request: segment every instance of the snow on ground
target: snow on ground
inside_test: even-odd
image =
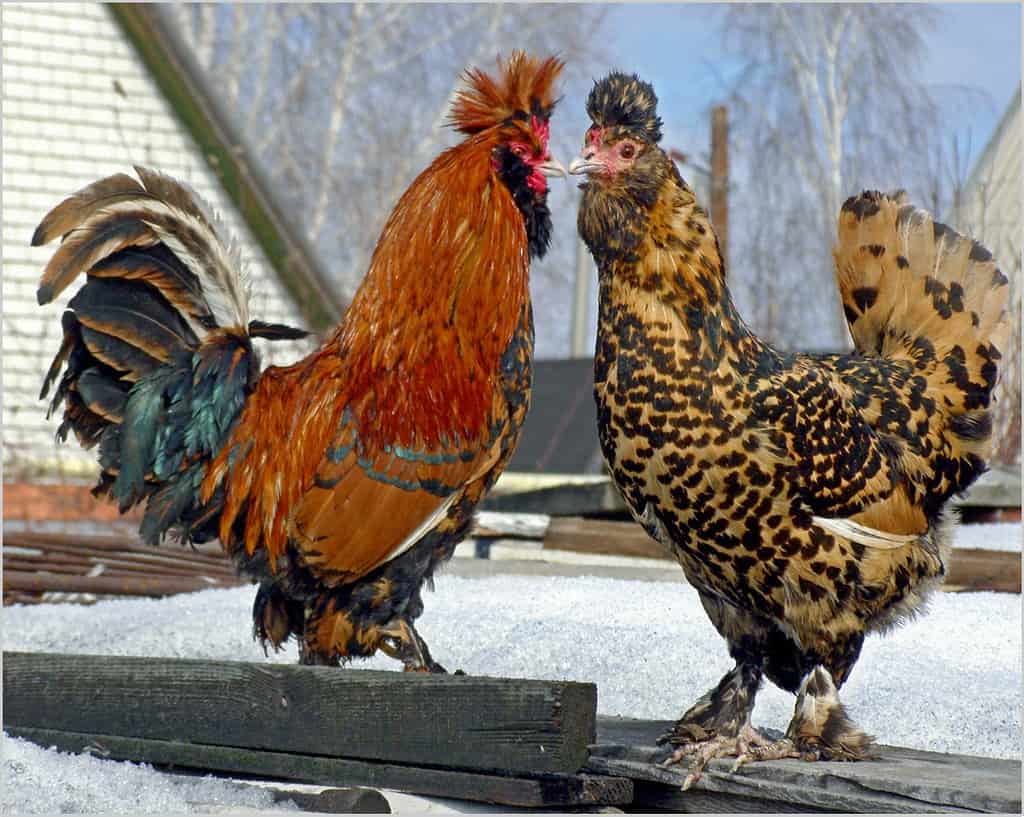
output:
[[[589,681],[597,683],[600,714],[662,719],[675,718],[729,669],[732,663],[691,587],[677,583],[555,576],[499,576],[473,579],[441,575],[418,626],[436,658],[449,668],[481,675]],[[881,742],[943,752],[1019,758],[1021,745],[1021,602],[1020,595],[936,593],[927,614],[885,636],[871,636],[842,695],[852,717]],[[260,661],[295,662],[295,646],[267,658],[252,640],[250,612],[255,588],[247,587],[162,598],[106,601],[90,606],[60,605],[14,606],[3,609],[3,649]],[[228,784],[210,780],[170,781],[147,768],[45,751],[19,741],[7,740],[0,813],[27,813],[31,810],[94,812],[189,812],[222,796],[239,805],[260,807],[252,793],[237,794]],[[759,695],[754,724],[784,730],[792,713],[793,697],[769,685]],[[959,546],[1020,540],[1020,525],[1000,525],[960,537]],[[358,669],[397,669],[395,662],[382,656],[354,665]]]
[[[210,778],[187,778],[164,774],[148,766],[108,761],[89,755],[73,755],[45,749],[26,741],[5,737],[0,794],[0,814],[19,815],[42,814],[179,814],[212,812],[226,806],[260,809],[296,809],[290,802],[275,804],[270,792],[235,785],[227,781]]]

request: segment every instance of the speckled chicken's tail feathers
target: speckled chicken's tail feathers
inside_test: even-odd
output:
[[[938,398],[949,418],[949,427],[963,451],[985,456],[991,425],[987,411],[998,374],[998,363],[1008,338],[1009,324],[1007,312],[1008,282],[985,247],[932,219],[930,214],[907,203],[903,192],[887,195],[871,190],[846,200],[839,215],[837,244],[833,252],[841,297],[856,348],[862,354],[913,360],[915,371],[928,380],[928,395]]]

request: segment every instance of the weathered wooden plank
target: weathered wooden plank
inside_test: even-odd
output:
[[[944,585],[946,590],[985,591],[1020,593],[1022,588],[1021,559],[1021,552],[965,548],[953,548]]]
[[[56,591],[160,597],[213,588],[235,586],[246,583],[240,579],[215,578],[202,576],[184,577],[169,576],[165,577],[138,576],[134,577],[76,576],[38,571],[5,570],[3,574],[3,590],[37,592]]]
[[[153,562],[166,561],[177,562],[181,561],[218,567],[232,569],[231,560],[218,550],[198,550],[194,548],[174,545],[156,547],[142,544],[137,536],[82,534],[31,531],[10,531],[4,530],[4,545],[37,548],[68,553],[99,552],[115,552],[135,555]]]
[[[547,774],[534,777],[503,776],[327,757],[264,751],[177,741],[165,741],[44,729],[9,727],[9,733],[43,745],[73,752],[86,751],[106,758],[150,763],[170,767],[254,775],[328,785],[357,786],[391,789],[416,794],[471,800],[518,807],[584,806],[626,804],[632,801],[632,782],[625,778],[610,776]]]
[[[998,812],[1021,813],[1021,763],[1016,761],[943,754],[882,746],[878,760],[858,763],[814,762],[788,760],[749,764],[735,774],[730,773],[732,759],[715,760],[691,791],[771,802],[777,811],[794,807],[853,812]],[[680,788],[689,769],[685,764],[663,769],[658,763],[668,752],[653,742],[671,723],[609,718],[600,718],[597,745],[593,747],[586,769],[595,773],[614,774]],[[691,792],[680,792],[671,802],[680,805]]]
[[[671,558],[664,547],[655,541],[636,523],[587,519],[576,517],[551,518],[543,543],[544,550],[560,550],[601,555],[612,555],[665,560]],[[988,591],[1021,593],[1021,552],[983,549],[954,548],[948,565],[944,588],[950,591]]]
[[[270,750],[507,773],[576,773],[583,765],[595,734],[596,688],[591,684],[461,676],[442,676],[238,662],[14,652],[4,654],[3,718],[6,725]]]
[[[476,537],[483,537],[543,540],[548,528],[551,518],[545,514],[513,513],[501,513],[484,511],[478,513],[474,519],[474,524],[470,535]]]
[[[484,502],[484,508],[493,511],[522,512],[563,516],[595,515],[612,513],[629,514],[625,504],[608,477],[595,477],[558,484],[551,478],[531,481],[518,474],[507,474],[503,476],[507,492],[492,492]],[[963,507],[1021,507],[1021,473],[1007,469],[995,468],[982,475],[963,497],[953,498],[952,504]]]

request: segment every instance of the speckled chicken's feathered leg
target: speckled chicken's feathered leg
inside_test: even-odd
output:
[[[870,758],[873,738],[862,731],[851,721],[838,697],[838,692],[830,671],[819,665],[809,672],[802,682],[798,695],[794,715],[783,739],[751,746],[737,758],[733,771],[752,760],[767,760],[793,757],[808,760],[862,760]]]
[[[743,756],[751,747],[766,743],[765,739],[752,727],[750,721],[757,691],[764,675],[759,667],[749,662],[739,662],[720,681],[717,686],[703,695],[668,732],[658,738],[658,744],[669,744],[675,749],[662,765],[672,765],[691,758],[691,767],[683,788],[688,789],[701,775],[710,760],[724,756]]]

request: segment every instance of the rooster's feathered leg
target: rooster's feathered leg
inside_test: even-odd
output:
[[[443,667],[433,660],[425,642],[416,630],[412,622],[404,618],[400,618],[393,621],[382,633],[384,637],[379,648],[391,657],[402,662],[407,672],[447,673]]]

